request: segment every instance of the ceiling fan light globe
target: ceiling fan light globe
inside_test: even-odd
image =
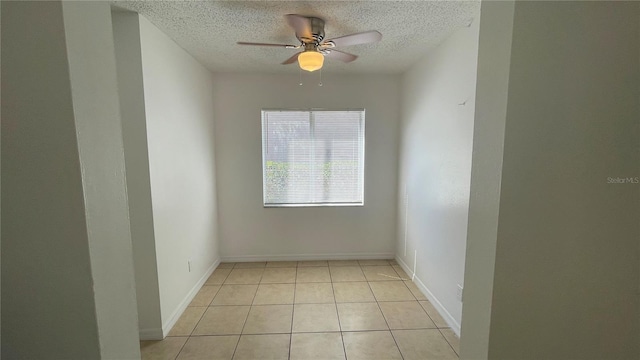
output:
[[[301,69],[307,71],[312,72],[321,69],[323,65],[324,60],[324,56],[320,53],[316,51],[305,51],[298,56],[298,62]]]

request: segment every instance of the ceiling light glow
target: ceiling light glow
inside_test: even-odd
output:
[[[306,51],[301,53],[298,57],[298,62],[301,69],[307,71],[312,72],[321,69],[323,65],[324,60],[324,56],[320,53],[316,51]]]

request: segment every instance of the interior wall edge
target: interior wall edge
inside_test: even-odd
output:
[[[157,259],[150,185],[149,161],[142,71],[139,14],[132,12],[127,12],[112,8],[112,18],[121,113],[127,187],[134,267],[139,330],[141,338],[153,336],[146,334],[158,331],[162,337],[162,327]]]
[[[113,29],[110,6],[104,2],[63,2],[62,7],[72,101],[82,179],[82,184],[92,280],[101,359],[136,358],[140,356],[134,271],[127,193],[121,110],[119,101]]]
[[[499,207],[500,202],[504,136],[505,130],[508,95],[514,10],[515,1],[483,1],[481,8],[477,70],[475,115],[470,193],[464,277],[464,303],[462,308],[460,354],[460,359],[488,359],[489,335],[493,296],[494,269],[496,253]]]

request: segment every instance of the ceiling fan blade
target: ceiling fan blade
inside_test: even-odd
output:
[[[298,57],[301,53],[302,52],[298,52],[280,64],[284,65],[291,64],[297,61]]]
[[[327,40],[323,44],[329,43],[333,43],[337,47],[347,46],[361,44],[371,43],[379,41],[382,39],[382,34],[377,31],[373,30],[371,31],[363,32],[339,37]]]
[[[237,42],[238,45],[245,45],[258,46],[273,47],[292,48],[297,48],[297,46],[284,44],[261,43],[248,42]]]
[[[306,38],[310,39],[313,38],[311,26],[311,22],[309,18],[300,15],[294,14],[288,14],[284,16],[286,17],[287,22],[295,31],[297,37],[302,38]]]
[[[325,57],[328,58],[332,59],[339,60],[346,63],[352,62],[358,58],[358,56],[348,53],[344,52],[334,49],[330,49],[326,55],[325,53]]]

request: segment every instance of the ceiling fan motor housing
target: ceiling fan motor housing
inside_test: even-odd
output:
[[[258,46],[279,47],[289,49],[300,49],[300,51],[281,63],[284,65],[295,63],[297,61],[303,70],[312,71],[320,69],[325,57],[348,63],[356,60],[358,56],[336,49],[337,47],[373,43],[381,40],[382,34],[376,30],[372,30],[333,38],[329,40],[325,40],[325,21],[321,18],[306,16],[295,14],[286,14],[285,18],[289,26],[294,29],[296,38],[301,42],[297,45],[248,42],[238,42],[239,45],[249,45]]]
[[[310,23],[312,38],[310,38],[296,34],[296,36],[302,43],[307,44],[311,43],[312,44],[319,45],[325,37],[324,27],[325,23],[322,19],[314,17],[308,17]]]

